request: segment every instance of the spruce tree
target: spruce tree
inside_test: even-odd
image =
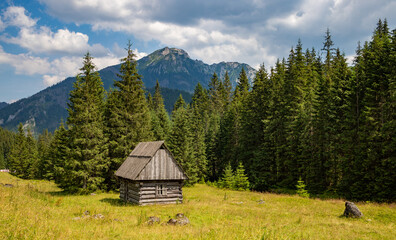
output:
[[[276,175],[275,179],[276,183],[280,183],[285,177],[286,170],[284,161],[286,157],[287,143],[286,119],[287,115],[287,107],[284,100],[284,90],[286,74],[286,64],[284,58],[282,62],[278,60],[274,71],[271,75],[271,80],[273,84],[274,91],[271,97],[270,113],[272,116],[268,123],[266,128],[265,133],[270,135],[270,147],[268,152],[274,157],[276,166]]]
[[[212,174],[215,179],[218,179],[226,166],[226,164],[230,163],[232,167],[236,168],[239,162],[241,156],[239,155],[244,151],[241,148],[242,122],[242,114],[244,110],[244,103],[248,96],[250,87],[249,82],[244,69],[242,68],[239,76],[238,83],[234,92],[233,99],[229,107],[222,117],[218,117],[219,126],[215,134],[216,138],[214,146],[216,147],[211,150],[215,154],[215,158],[210,161],[212,166]]]
[[[223,90],[221,94],[222,94],[223,101],[225,105],[225,111],[231,102],[232,98],[232,86],[228,73],[228,71],[227,70],[224,76],[223,85]]]
[[[269,177],[271,166],[271,159],[267,157],[266,152],[269,149],[261,149],[266,146],[266,136],[264,135],[265,125],[268,117],[271,93],[271,85],[264,65],[261,65],[254,78],[252,90],[244,102],[244,105],[241,118],[241,155],[239,159],[240,163],[247,166],[247,171],[253,183],[257,189],[261,189],[266,188],[264,182],[269,181]]]
[[[15,138],[15,143],[12,148],[10,152],[9,161],[9,167],[10,173],[18,177],[25,178],[27,178],[27,173],[28,167],[26,163],[28,161],[27,156],[28,158],[26,143],[26,138],[22,123],[21,122],[18,126],[18,130],[17,134]]]
[[[210,180],[213,181],[217,180],[220,175],[223,165],[221,157],[221,153],[219,151],[219,144],[220,140],[218,134],[219,136],[220,124],[221,118],[219,113],[210,111],[209,113],[206,133],[205,138],[206,152],[209,168],[210,176]]]
[[[67,158],[69,157],[71,149],[70,148],[71,141],[70,143],[69,136],[70,132],[65,129],[63,121],[62,121],[59,127],[55,130],[54,135],[50,144],[47,157],[45,160],[43,168],[44,174],[44,178],[48,180],[53,180],[62,188],[67,188],[69,183],[67,177],[63,177],[71,174],[69,173],[74,170],[68,166],[75,160]]]
[[[213,75],[209,83],[208,88],[208,92],[211,104],[211,112],[215,112],[221,115],[222,115],[224,104],[224,98],[223,94],[225,94],[225,90],[222,83],[215,72]]]
[[[360,152],[357,153],[359,162],[355,169],[360,169],[356,176],[356,180],[351,187],[351,193],[353,198],[362,199],[371,199],[379,201],[385,201],[391,199],[395,199],[395,194],[388,189],[395,186],[394,175],[390,174],[390,169],[394,169],[389,153],[393,153],[386,146],[393,141],[388,137],[391,131],[389,127],[392,120],[392,111],[389,107],[391,102],[390,93],[392,90],[388,87],[392,86],[392,64],[391,55],[392,44],[390,34],[387,26],[387,22],[379,20],[376,28],[370,42],[366,42],[362,50],[361,60],[357,67],[364,70],[364,74],[361,79],[362,92],[361,93],[361,102],[359,120],[359,130],[358,135]]]
[[[33,135],[30,129],[28,129],[26,140],[26,156],[24,162],[25,160],[25,167],[24,167],[26,172],[24,177],[26,178],[33,179],[37,179],[39,174],[40,169],[38,152],[37,149],[37,143],[33,136]]]
[[[170,121],[169,116],[165,108],[163,99],[160,91],[160,87],[158,81],[156,83],[155,89],[155,93],[152,100],[152,106],[153,106],[151,111],[152,121],[152,128],[153,136],[155,140],[164,140],[168,137],[170,130]]]
[[[235,183],[234,181],[235,187],[233,187],[237,190],[248,190],[250,185],[249,180],[248,182],[248,177],[246,176],[244,167],[242,163],[243,162],[240,162],[235,172]]]
[[[172,115],[172,126],[171,133],[168,139],[167,144],[176,160],[180,163],[189,178],[189,183],[192,184],[196,183],[199,179],[198,178],[198,169],[196,159],[194,158],[193,145],[193,141],[191,131],[191,124],[190,120],[189,111],[182,104],[173,110]],[[180,97],[180,103],[184,103],[183,97]]]
[[[185,108],[186,106],[186,104],[182,96],[182,94],[180,94],[178,99],[177,100],[174,104],[173,111],[174,111],[180,108]]]
[[[9,158],[10,152],[14,144],[16,133],[9,131],[0,127],[0,169],[8,169],[9,167]]]
[[[321,60],[317,56],[315,49],[310,50],[306,50],[305,58],[306,60],[306,83],[304,91],[304,102],[303,111],[304,125],[303,129],[301,133],[301,159],[304,159],[305,161],[303,165],[304,171],[304,175],[307,183],[311,186],[311,178],[314,183],[317,172],[315,168],[317,163],[314,161],[315,145],[315,141],[313,137],[315,133],[314,124],[314,103],[316,99],[316,91],[319,79],[321,75]]]
[[[88,52],[84,57],[83,62],[82,73],[78,74],[69,98],[68,109],[69,115],[67,121],[70,133],[70,146],[72,150],[67,156],[69,164],[66,167],[69,174],[61,175],[62,182],[69,182],[65,189],[75,191],[81,189],[84,191],[92,191],[103,188],[104,178],[104,174],[108,168],[108,164],[106,160],[106,140],[103,132],[104,126],[103,116],[105,91],[100,76],[95,70],[95,65],[93,64],[91,55]]]
[[[321,192],[327,189],[331,185],[333,186],[335,182],[335,169],[337,168],[334,148],[335,122],[336,117],[333,93],[334,93],[333,78],[333,73],[334,69],[333,64],[334,53],[333,42],[329,30],[327,30],[323,50],[326,55],[321,73],[315,91],[314,112],[313,123],[314,133],[312,137],[314,145],[313,144],[312,162],[309,164],[311,172],[309,176],[309,187],[312,192]]]
[[[244,68],[242,67],[241,71],[238,78],[238,83],[236,88],[236,92],[237,92],[241,95],[247,95],[247,93],[250,89],[250,87],[249,80],[247,76]]]
[[[349,127],[349,123],[347,120],[348,114],[350,110],[350,104],[349,100],[350,91],[351,73],[349,69],[344,56],[337,47],[332,63],[332,83],[330,91],[332,104],[333,109],[331,111],[334,115],[332,122],[333,135],[332,138],[334,153],[332,159],[331,169],[330,171],[331,177],[330,188],[336,191],[338,188],[343,175],[348,173],[342,173],[342,164],[347,161],[348,151],[346,144],[345,144],[348,140],[346,135]]]
[[[18,132],[15,138],[15,143],[12,147],[9,158],[9,165],[11,174],[21,178],[28,179],[34,179],[38,170],[37,167],[38,157],[36,141],[33,136],[29,128],[25,137],[25,132],[21,123],[18,126]]]
[[[206,135],[209,118],[209,98],[206,90],[198,83],[195,88],[190,110],[191,123],[191,133],[194,140],[193,149],[193,153],[195,161],[197,165],[198,172],[197,173],[197,178],[201,180],[207,178],[208,172],[207,148],[205,139]]]
[[[221,172],[219,170],[219,162],[217,145],[218,139],[218,133],[220,124],[220,120],[224,113],[224,107],[225,103],[224,100],[225,90],[224,86],[218,77],[216,73],[214,73],[209,83],[208,88],[209,101],[208,116],[207,128],[206,132],[205,141],[208,163],[210,167],[210,178],[212,181],[216,180]]]
[[[138,74],[136,67],[137,63],[135,59],[135,55],[131,48],[130,42],[127,48],[127,56],[121,60],[122,62],[120,70],[119,79],[114,82],[115,89],[110,93],[106,105],[105,115],[106,125],[106,134],[108,137],[109,158],[110,164],[107,174],[106,184],[108,189],[114,189],[117,187],[114,173],[132,150],[140,142],[152,139],[151,128],[151,118],[148,104],[145,97],[141,75]]]
[[[309,194],[307,190],[305,189],[306,185],[305,186],[303,179],[302,181],[301,176],[297,182],[297,186],[296,184],[297,191],[295,192],[300,196],[305,198],[309,198]]]
[[[53,134],[49,133],[47,129],[45,129],[42,134],[39,135],[37,142],[38,159],[37,166],[37,170],[35,178],[39,179],[43,179],[45,175],[45,163],[48,162],[49,152],[52,135]]]
[[[224,169],[223,174],[219,181],[219,186],[223,188],[234,189],[235,187],[235,180],[233,171],[230,163],[228,163]]]
[[[341,164],[343,171],[339,187],[340,192],[345,196],[349,198],[352,196],[351,192],[355,192],[353,186],[358,179],[362,176],[362,172],[360,170],[361,154],[364,150],[361,147],[359,136],[360,130],[362,98],[363,94],[363,88],[362,84],[364,76],[364,72],[362,50],[360,43],[358,43],[358,47],[356,51],[356,56],[354,60],[353,73],[349,84],[351,92],[348,99],[349,111],[347,111],[347,128],[344,135],[345,139],[344,145],[348,150],[347,156]]]

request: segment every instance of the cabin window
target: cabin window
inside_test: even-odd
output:
[[[167,189],[166,184],[157,184],[156,187],[156,196],[166,196],[167,194]]]

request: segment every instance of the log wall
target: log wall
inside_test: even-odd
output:
[[[129,202],[141,205],[154,204],[169,204],[182,203],[183,199],[182,190],[182,182],[178,181],[142,181],[140,182],[123,179],[120,179],[121,184],[120,187],[120,199]],[[166,195],[159,196],[156,191],[159,184],[165,186],[166,190]]]

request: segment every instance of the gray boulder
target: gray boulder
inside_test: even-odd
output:
[[[346,203],[345,201],[345,209],[343,215],[344,216],[346,217],[359,218],[363,216],[362,212],[360,211],[356,205],[352,202],[347,201]]]

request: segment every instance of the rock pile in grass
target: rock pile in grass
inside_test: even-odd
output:
[[[160,218],[155,216],[150,216],[148,219],[147,224],[150,225],[159,224],[160,222]]]
[[[360,211],[356,205],[352,202],[347,201],[346,203],[345,201],[345,209],[343,215],[344,216],[346,217],[359,218],[363,216],[362,212]]]
[[[190,223],[189,219],[185,216],[184,215],[183,213],[178,213],[175,218],[171,218],[167,223],[169,225],[185,225],[190,224]]]

